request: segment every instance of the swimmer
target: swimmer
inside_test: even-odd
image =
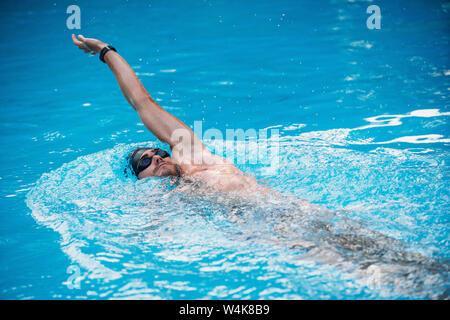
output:
[[[259,184],[255,178],[244,173],[225,159],[209,152],[200,140],[188,126],[158,105],[144,87],[131,67],[117,52],[115,48],[99,40],[91,38],[86,38],[81,35],[77,37],[72,33],[72,39],[75,45],[86,53],[95,54],[100,54],[100,60],[106,63],[114,74],[122,92],[128,102],[138,114],[144,125],[161,141],[169,144],[172,153],[172,157],[164,150],[152,148],[137,148],[128,155],[130,167],[138,179],[154,176],[165,177],[170,176],[187,178],[192,181],[200,182],[214,191],[228,192],[257,191],[265,193],[270,192],[268,188]]]
[[[282,195],[258,183],[255,178],[245,174],[235,166],[219,156],[211,154],[192,130],[181,121],[158,105],[151,97],[126,61],[118,54],[114,48],[99,40],[72,35],[73,43],[86,53],[100,54],[100,60],[106,63],[113,72],[126,99],[135,110],[146,127],[161,141],[169,144],[172,152],[172,158],[166,151],[155,148],[137,148],[128,155],[130,168],[138,179],[154,176],[165,177],[179,177],[205,185],[214,191],[229,192],[242,197],[243,202],[228,201],[228,197],[220,197],[217,202],[230,207],[230,219],[241,219],[243,223],[249,223],[248,216],[240,212],[247,209],[258,208],[258,198],[265,202],[268,198],[275,206],[276,213],[266,215],[268,220],[267,225],[274,229],[260,239],[270,243],[286,245],[290,248],[304,251],[316,261],[350,270],[355,269],[366,279],[377,282],[386,280],[390,285],[396,288],[403,286],[405,291],[413,290],[410,285],[424,282],[424,275],[429,273],[431,277],[444,277],[448,279],[448,263],[405,251],[395,240],[377,233],[357,224],[350,225],[344,216],[342,226],[335,222],[331,223],[331,217],[338,217],[335,213],[303,200],[290,198],[290,201],[284,201],[287,195]],[[263,193],[263,197],[245,197],[252,192]],[[448,299],[447,291],[441,297]]]

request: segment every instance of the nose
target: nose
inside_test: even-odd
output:
[[[161,156],[157,155],[156,155],[154,156],[153,157],[153,161],[154,161],[156,165],[159,165],[162,161],[163,163],[163,160]]]

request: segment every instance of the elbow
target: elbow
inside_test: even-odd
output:
[[[143,108],[150,103],[155,103],[154,101],[148,93],[135,93],[137,94],[133,94],[129,97],[130,101],[130,104],[132,104],[133,108],[137,111],[141,110]]]

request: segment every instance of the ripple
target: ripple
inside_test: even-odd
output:
[[[449,116],[450,112],[440,112],[439,109],[418,109],[405,114],[383,115],[365,118],[369,124],[354,128],[342,128],[319,131],[303,132],[296,135],[285,135],[280,139],[282,144],[285,142],[295,141],[301,144],[328,145],[337,145],[341,146],[354,145],[372,145],[396,143],[398,142],[419,144],[417,143],[448,143],[450,139],[438,134],[415,135],[400,137],[390,140],[382,142],[378,142],[374,141],[375,137],[370,137],[358,138],[354,133],[374,128],[402,126],[402,120],[409,118],[428,118]],[[424,128],[432,128],[447,123],[442,120],[424,126]],[[294,125],[292,125],[289,130],[295,131]],[[265,129],[281,127],[279,126],[273,126]]]
[[[176,69],[163,69],[159,71],[162,73],[173,73],[177,71]]]
[[[449,143],[450,139],[443,138],[443,135],[435,134],[429,134],[427,135],[406,136],[387,141],[381,142],[377,142],[377,144],[385,144],[401,142],[418,144],[421,143]]]
[[[61,249],[75,265],[81,268],[81,286],[86,287],[92,281],[97,284],[97,294],[104,297],[161,299],[189,297],[200,298],[329,298],[364,291],[366,297],[440,297],[446,284],[446,269],[423,248],[436,248],[440,237],[446,237],[446,227],[432,209],[426,209],[427,200],[433,194],[434,207],[444,208],[447,179],[442,178],[445,169],[433,153],[430,159],[427,153],[381,148],[369,153],[333,148],[318,144],[310,132],[308,144],[296,145],[297,141],[284,137],[280,152],[280,172],[264,176],[272,187],[287,194],[285,198],[255,197],[248,202],[217,195],[206,196],[180,193],[169,188],[170,180],[153,178],[136,181],[123,175],[125,155],[135,146],[118,145],[112,149],[81,157],[41,177],[27,194],[26,201],[36,221],[60,234]],[[335,211],[316,205],[307,205],[298,198],[307,198],[310,202],[323,203]],[[259,169],[243,164],[242,169],[258,177]],[[421,239],[421,247],[415,237],[423,237],[430,232],[434,237]],[[217,279],[231,278],[239,279],[229,283]],[[193,283],[207,283],[202,288]],[[417,247],[407,247],[415,242]]]

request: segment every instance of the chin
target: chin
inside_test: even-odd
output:
[[[174,175],[171,169],[167,164],[166,166],[161,169],[160,172],[159,176],[163,177],[172,176]]]

